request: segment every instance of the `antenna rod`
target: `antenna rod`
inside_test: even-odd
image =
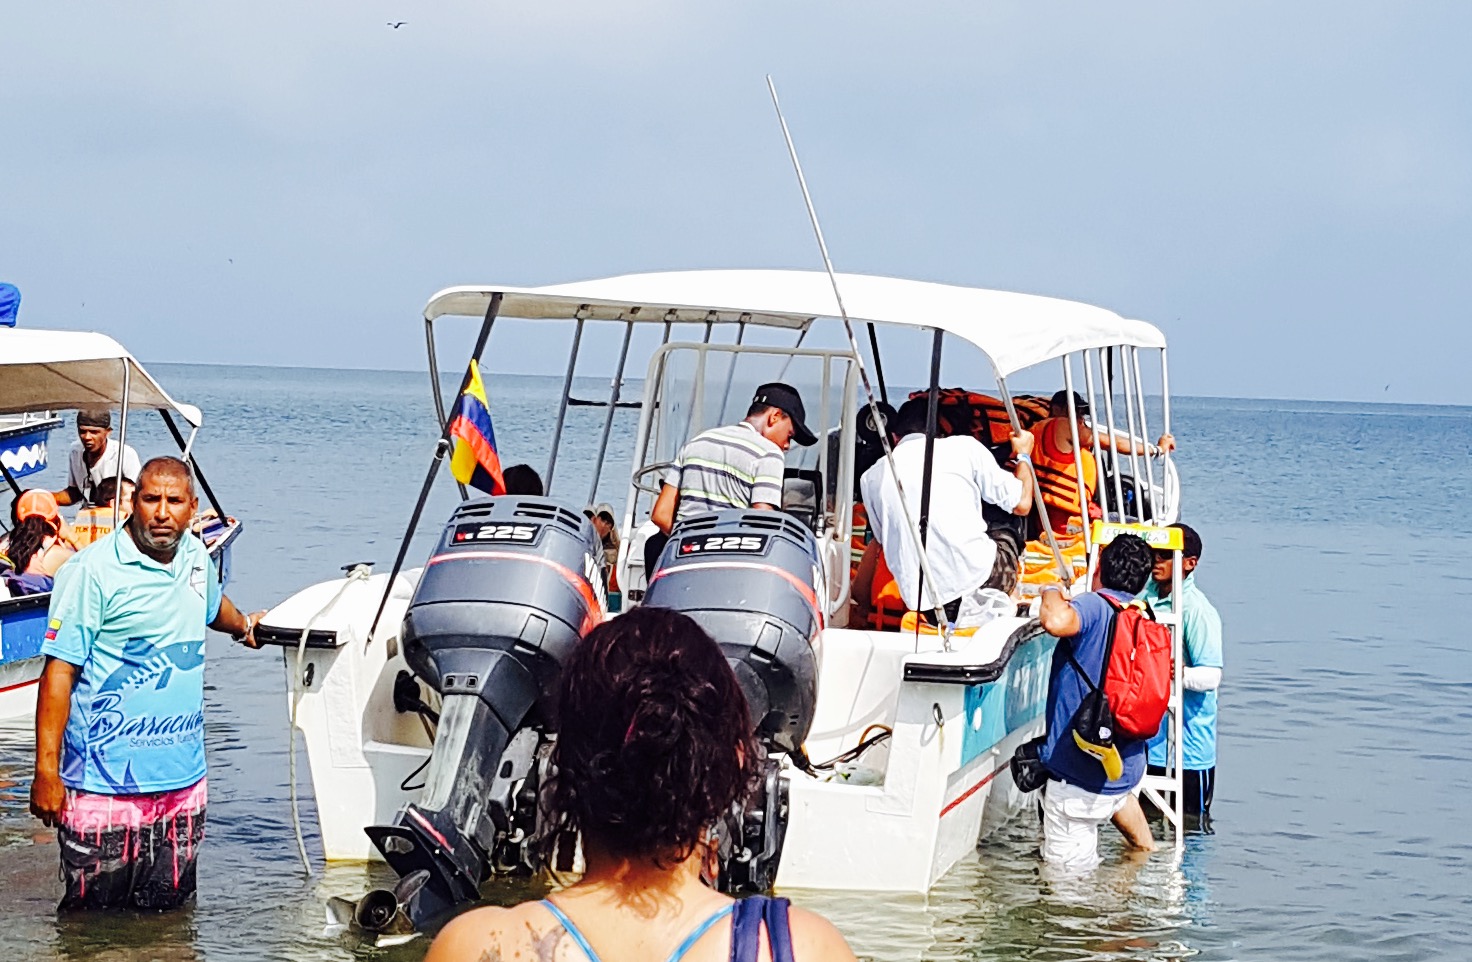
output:
[[[791,134],[785,120],[771,74],[766,76],[766,81],[810,219],[826,272],[829,278],[875,425],[880,427],[879,434],[886,462],[894,479],[907,527],[916,547],[920,562],[922,582],[929,585],[933,594],[935,581],[925,549],[925,542],[919,527],[911,514],[893,457],[893,449],[888,437],[889,427],[878,407],[852,324],[844,303],[838,282]],[[943,608],[944,600],[938,599],[932,607],[945,651],[951,651],[949,624]],[[917,606],[924,606],[924,599],[917,596]]]

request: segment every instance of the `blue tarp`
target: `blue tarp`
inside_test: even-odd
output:
[[[0,283],[0,326],[15,326],[21,300],[21,296],[17,287],[8,283]]]

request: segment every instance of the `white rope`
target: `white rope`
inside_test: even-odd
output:
[[[893,449],[889,439],[889,426],[879,410],[852,324],[843,301],[836,276],[791,135],[782,112],[772,77],[767,75],[766,80],[823,260],[853,354],[855,363],[881,443],[886,463],[895,483],[907,530],[915,545],[924,582],[934,598],[937,594],[935,581],[918,524],[911,514],[893,457]],[[950,627],[942,602],[938,601],[933,609],[944,650],[951,651]],[[924,598],[917,598],[917,606],[924,604]]]
[[[308,619],[299,636],[296,648],[295,683],[289,717],[289,778],[292,819],[298,852],[307,876],[314,874],[305,845],[300,819],[296,764],[295,739],[297,728],[298,707],[303,693],[303,668],[305,647],[310,630],[318,620],[327,614],[355,581],[366,580],[371,572],[370,566],[361,564],[353,567],[346,576],[343,583],[327,604]]]

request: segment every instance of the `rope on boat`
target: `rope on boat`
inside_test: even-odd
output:
[[[355,581],[367,580],[371,571],[370,565],[360,564],[352,568],[337,591],[324,607],[320,609],[307,620],[299,636],[296,648],[295,683],[289,718],[289,783],[292,820],[297,848],[305,873],[309,876],[314,874],[305,845],[300,818],[295,748],[298,708],[304,688],[302,683],[304,654],[309,632],[318,620],[327,614]]]

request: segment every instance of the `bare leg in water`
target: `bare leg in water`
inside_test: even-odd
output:
[[[1154,852],[1156,845],[1150,826],[1137,796],[1131,794],[1123,807],[1112,818],[1112,822],[1121,833],[1129,847],[1139,853]]]

